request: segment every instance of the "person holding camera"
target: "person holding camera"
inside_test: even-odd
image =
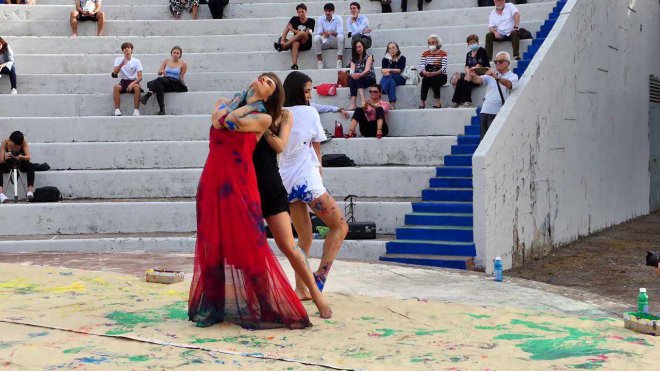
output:
[[[123,57],[117,57],[114,62],[114,66],[112,74],[113,78],[120,78],[119,84],[115,85],[113,89],[113,96],[115,109],[114,116],[121,116],[120,105],[120,94],[125,93],[132,93],[134,96],[134,109],[133,116],[140,116],[139,107],[142,90],[140,86],[140,82],[142,78],[143,67],[139,59],[132,57],[134,47],[132,43],[126,42],[121,45],[121,49],[123,53]]]
[[[159,69],[159,77],[147,83],[148,91],[141,99],[141,104],[146,105],[150,97],[155,94],[159,107],[159,111],[156,115],[165,115],[164,98],[164,92],[187,92],[188,89],[184,82],[184,77],[187,71],[187,64],[181,59],[182,55],[182,49],[178,46],[174,46],[171,50],[171,58],[164,60]]]
[[[363,137],[375,137],[379,139],[388,134],[388,128],[385,116],[390,107],[389,103],[382,100],[382,89],[381,85],[375,83],[370,86],[369,90],[370,98],[364,102],[362,107],[356,108],[352,117],[348,136],[346,138],[351,138],[356,137],[356,127],[359,125],[360,132]]]
[[[11,135],[0,144],[0,176],[0,203],[4,203],[8,198],[4,193],[3,185],[4,177],[3,173],[8,173],[13,169],[17,169],[23,172],[27,173],[28,190],[27,194],[27,198],[30,202],[34,196],[34,188],[35,174],[34,169],[30,161],[30,152],[29,145],[22,132],[18,131],[14,131]]]
[[[436,104],[432,108],[442,108],[440,97],[440,89],[447,81],[447,53],[442,48],[442,41],[437,34],[428,35],[427,42],[429,50],[423,52],[418,69],[422,78],[420,110],[425,108],[429,88],[432,89]]]

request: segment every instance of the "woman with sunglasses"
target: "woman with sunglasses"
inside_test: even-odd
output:
[[[388,134],[388,128],[385,116],[389,109],[389,103],[381,100],[382,94],[382,87],[378,84],[373,84],[369,89],[370,98],[364,102],[363,107],[355,109],[351,122],[349,132],[347,138],[356,137],[355,129],[358,124],[362,137],[375,137],[379,139]]]

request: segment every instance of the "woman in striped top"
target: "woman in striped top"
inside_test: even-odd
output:
[[[438,35],[432,34],[427,39],[429,50],[423,52],[420,60],[419,69],[422,80],[420,109],[425,108],[429,88],[431,88],[437,103],[432,108],[441,108],[440,91],[440,87],[447,83],[447,53],[442,49],[442,41]]]

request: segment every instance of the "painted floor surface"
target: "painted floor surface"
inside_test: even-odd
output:
[[[250,331],[231,324],[218,325],[208,328],[198,328],[186,320],[186,303],[189,281],[171,285],[150,284],[137,277],[111,273],[0,263],[0,365],[8,368],[71,369],[215,368],[220,369],[323,369],[329,367],[340,369],[451,369],[455,370],[542,369],[652,369],[660,363],[657,339],[624,330],[621,320],[604,316],[582,316],[559,311],[522,309],[514,307],[451,303],[422,299],[379,298],[336,292],[327,294],[333,305],[334,319],[322,321],[311,303],[304,304],[312,317],[313,327],[305,330],[272,330]]]

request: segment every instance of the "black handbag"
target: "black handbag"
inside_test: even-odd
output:
[[[32,201],[37,203],[46,202],[57,202],[62,200],[63,198],[61,193],[57,187],[49,186],[45,186],[47,187],[42,187],[35,189],[34,193],[34,197]]]
[[[327,154],[322,156],[322,167],[351,167],[355,166],[355,162],[344,154]]]
[[[659,267],[660,265],[660,251],[648,251],[647,254],[646,261],[646,265],[655,267]]]
[[[531,39],[533,38],[531,32],[524,28],[520,28],[518,31],[519,35],[519,37],[521,40],[526,39]]]

